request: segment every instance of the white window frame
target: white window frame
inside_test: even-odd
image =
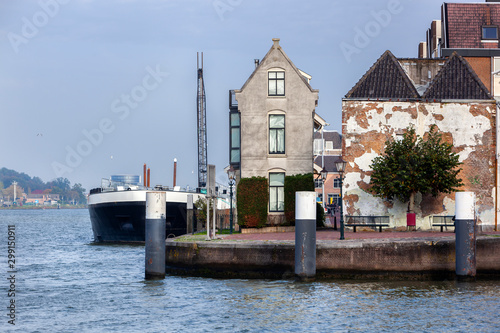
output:
[[[286,152],[286,116],[282,113],[278,114],[274,113],[268,115],[268,137],[269,141],[268,148],[268,153],[271,155],[284,155]],[[271,117],[283,117],[283,127],[272,127]],[[279,139],[281,136],[282,144],[280,145]],[[283,146],[281,150],[279,146]]]
[[[274,213],[280,213],[284,212],[284,192],[285,176],[286,176],[285,172],[269,172],[269,212]],[[271,175],[282,175],[283,179],[282,185],[273,185],[271,178]]]

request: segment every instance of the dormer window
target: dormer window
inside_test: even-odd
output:
[[[482,39],[485,40],[497,40],[498,38],[498,30],[497,26],[483,26],[482,29]]]
[[[285,94],[285,72],[283,71],[269,71],[268,74],[268,95],[271,96],[284,96]]]

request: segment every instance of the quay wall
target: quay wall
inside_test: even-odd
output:
[[[455,277],[455,238],[427,239],[404,239],[348,240],[340,242],[317,241],[316,268],[316,277],[320,279],[337,278],[414,279],[418,280],[439,279],[451,279]],[[186,242],[166,241],[166,271],[171,274],[231,278],[270,278],[275,279],[294,277],[294,243],[285,241],[241,242]],[[477,240],[477,278],[500,278],[500,237],[479,236]]]

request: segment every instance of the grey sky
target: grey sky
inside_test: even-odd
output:
[[[389,49],[398,57],[416,57],[418,46],[433,19],[439,19],[441,2],[428,0],[351,1],[239,0],[114,0],[107,1],[77,0],[3,1],[0,5],[0,166],[41,177],[45,182],[60,176],[83,184],[87,191],[112,174],[142,174],[143,162],[151,168],[152,184],[172,185],[173,159],[178,158],[178,185],[197,186],[196,91],[196,51],[203,51],[207,100],[208,162],[216,165],[218,182],[227,182],[223,169],[228,163],[228,89],[240,89],[254,68],[254,58],[262,59],[272,45],[272,38],[281,38],[280,44],[296,66],[312,76],[311,86],[320,91],[318,113],[332,125],[328,129],[341,130],[341,99],[385,50]]]

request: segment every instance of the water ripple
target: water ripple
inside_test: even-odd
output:
[[[92,234],[87,210],[21,211],[1,210],[0,215],[0,227],[5,236],[7,224],[15,224],[19,258],[16,279],[16,327],[9,327],[5,315],[0,316],[0,332],[6,328],[13,332],[263,332],[489,332],[500,331],[500,283],[495,281],[472,283],[442,282],[372,282],[340,281],[303,283],[286,280],[224,280],[169,276],[162,281],[144,281],[144,246],[95,245],[91,243]],[[0,304],[5,310],[7,304],[7,282],[2,278]],[[6,243],[0,241],[0,253],[6,253]]]

